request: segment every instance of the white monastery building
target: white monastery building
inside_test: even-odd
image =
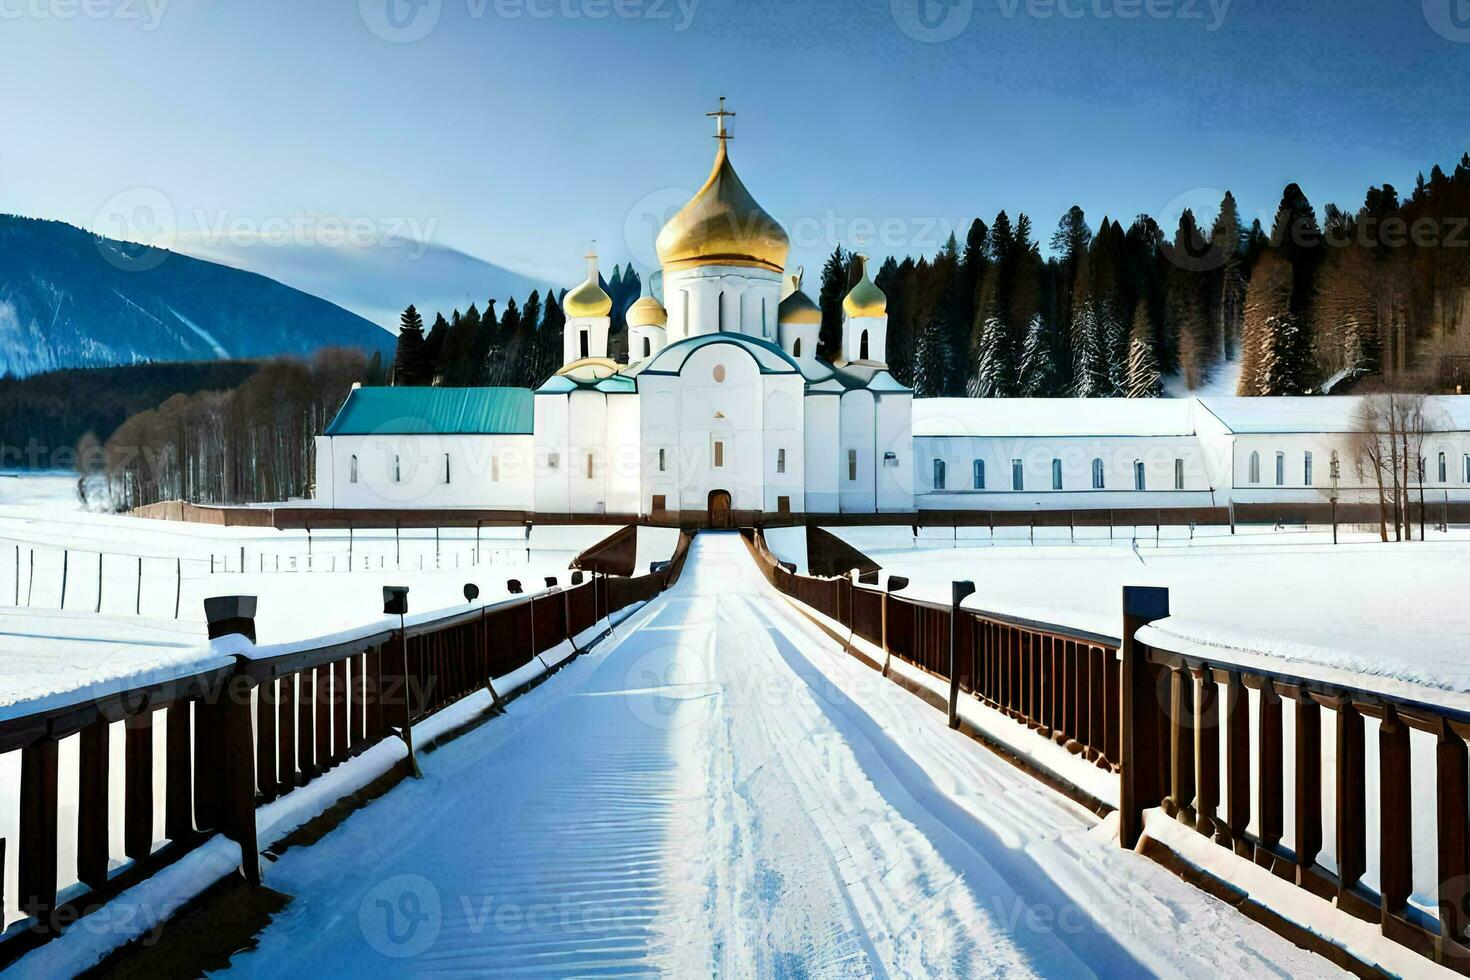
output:
[[[563,367],[539,389],[355,388],[317,446],[316,500],[339,509],[447,509],[638,517],[774,515],[1216,507],[1322,502],[1336,481],[1344,499],[1368,499],[1368,479],[1356,471],[1353,445],[1357,398],[1058,400],[917,399],[887,371],[887,299],[871,278],[862,255],[861,279],[844,300],[841,351],[833,363],[817,357],[821,312],[786,265],[790,245],[785,231],[752,197],[730,163],[724,108],[716,113],[718,149],[710,178],[656,238],[662,273],[662,299],[644,295],[628,312],[628,364],[608,358],[612,300],[601,287],[596,255],[587,256],[587,279],[566,295]],[[1470,398],[1431,398],[1433,430],[1423,445],[1424,487],[1447,500],[1470,500]]]

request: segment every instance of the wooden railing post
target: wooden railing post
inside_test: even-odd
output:
[[[1411,761],[1409,730],[1406,722],[1391,702],[1385,704],[1379,731],[1380,833],[1380,913],[1384,929],[1392,928],[1390,920],[1402,914],[1412,891],[1412,852]]]
[[[975,593],[976,587],[972,581],[954,581],[952,585],[949,631],[949,685],[948,724],[951,729],[957,729],[959,725],[958,706],[959,686],[959,673],[957,669],[957,641],[959,633],[958,622],[962,612],[961,608],[964,600]]]
[[[1359,900],[1357,888],[1366,867],[1366,772],[1365,719],[1350,696],[1344,694],[1336,701],[1335,710],[1337,719],[1335,793],[1336,845],[1339,886],[1337,906],[1361,918],[1368,918],[1367,902]]]
[[[1467,838],[1467,830],[1470,826],[1470,768],[1465,739],[1461,731],[1447,721],[1443,721],[1439,730],[1436,756],[1439,905],[1441,929],[1440,936],[1440,957],[1442,962],[1464,954],[1450,946],[1463,947],[1466,941],[1467,913],[1466,902],[1470,895],[1470,842]]]
[[[1122,698],[1120,752],[1120,844],[1128,849],[1136,848],[1142,835],[1144,811],[1160,804],[1162,797],[1158,761],[1160,745],[1161,712],[1153,672],[1147,660],[1147,649],[1134,636],[1144,625],[1169,616],[1168,589],[1144,587],[1125,587],[1123,595],[1124,620],[1120,653],[1122,661]]]
[[[213,724],[199,726],[216,739],[217,754],[205,756],[222,760],[224,764],[217,780],[211,784],[219,793],[214,808],[220,831],[239,845],[241,852],[241,874],[254,885],[261,882],[255,815],[256,763],[255,736],[252,723],[251,689],[254,683],[245,667],[247,658],[240,656],[237,670],[212,697],[206,697],[196,706],[200,716],[213,716]],[[252,596],[211,597],[204,601],[209,639],[238,634],[253,644],[256,638],[255,624],[256,598]],[[148,821],[151,828],[151,782],[150,778]],[[151,739],[151,726],[141,733]]]
[[[1196,761],[1196,831],[1207,836],[1215,835],[1220,794],[1219,735],[1220,715],[1218,686],[1212,671],[1207,666],[1192,670],[1193,677],[1197,684],[1195,739],[1194,750]]]

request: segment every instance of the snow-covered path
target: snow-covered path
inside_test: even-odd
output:
[[[235,957],[234,970],[264,976],[503,973],[765,976],[940,976],[1327,975],[1334,969],[1116,845],[1113,830],[944,725],[944,715],[854,660],[797,614],[762,580],[738,535],[700,534],[678,586],[620,626],[617,636],[511,706],[508,714],[422,758],[425,779],[404,783],[313,845],[291,849],[266,869],[266,882],[294,900],[259,937],[259,949]]]

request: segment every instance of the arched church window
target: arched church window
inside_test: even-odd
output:
[[[401,474],[400,457],[396,453],[393,457],[393,479],[395,483],[401,482]]]
[[[717,364],[713,370],[713,378],[715,383],[722,384],[726,379],[726,367],[722,364]]]
[[[792,351],[793,357],[800,358],[801,356],[802,346],[801,339],[797,338],[794,342]]]
[[[350,483],[355,484],[358,482],[358,456],[352,455],[350,459],[350,475],[349,477]]]
[[[584,329],[579,333],[580,353],[580,357],[586,360],[590,355],[590,343],[589,332]]]
[[[975,459],[972,463],[972,479],[973,489],[977,490],[981,490],[985,489],[985,464],[983,459]]]
[[[869,359],[869,336],[868,331],[864,330],[861,335],[860,340],[859,360],[865,360]]]
[[[1100,458],[1095,458],[1092,462],[1092,489],[1101,490],[1105,488],[1105,472],[1103,460]]]
[[[718,295],[717,300],[717,330],[724,333],[725,327],[725,294],[722,290]]]
[[[1249,461],[1249,473],[1248,478],[1250,483],[1255,484],[1260,484],[1260,457],[1259,452],[1252,452]]]
[[[647,337],[643,337],[643,357],[646,359],[651,356],[651,339]]]
[[[933,484],[935,490],[942,490],[946,489],[946,464],[944,460],[936,458],[933,462]]]

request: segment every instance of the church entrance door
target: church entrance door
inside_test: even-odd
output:
[[[708,524],[711,528],[720,529],[727,529],[732,526],[731,517],[731,496],[729,492],[724,490],[713,490],[708,497]]]

